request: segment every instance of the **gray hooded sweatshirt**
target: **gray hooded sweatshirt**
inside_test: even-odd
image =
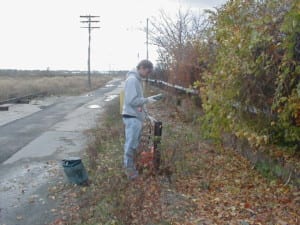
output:
[[[133,70],[127,73],[127,78],[125,83],[124,94],[124,101],[122,115],[127,115],[135,117],[141,121],[144,121],[145,117],[145,109],[144,105],[148,102],[148,98],[144,98],[143,92],[142,81],[140,76],[136,69]]]

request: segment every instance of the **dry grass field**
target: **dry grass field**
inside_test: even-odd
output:
[[[0,101],[29,94],[40,92],[44,92],[48,95],[76,95],[85,92],[89,91],[87,84],[87,77],[82,75],[78,75],[62,76],[56,75],[58,76],[0,76]],[[108,75],[96,75],[92,77],[92,89],[94,89],[102,86],[108,81],[113,78]]]

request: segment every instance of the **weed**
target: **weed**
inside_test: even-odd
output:
[[[55,76],[51,77],[41,76],[0,76],[0,100],[5,100],[11,98],[23,96],[29,94],[40,92],[43,92],[49,95],[76,95],[84,92],[89,91],[86,81],[87,80],[85,76]],[[102,86],[110,79],[109,76],[97,76],[93,77],[92,76],[93,86],[94,89]]]

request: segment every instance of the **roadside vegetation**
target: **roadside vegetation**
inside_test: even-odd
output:
[[[229,132],[240,138],[248,140],[250,145],[256,148],[273,145],[278,147],[294,156],[299,155],[300,147],[300,18],[300,6],[298,0],[276,1],[269,0],[257,1],[233,0],[215,10],[208,10],[203,14],[198,14],[193,11],[179,11],[175,19],[163,11],[160,17],[152,19],[151,41],[159,47],[159,66],[153,78],[161,79],[174,84],[198,89],[203,105],[204,114],[201,118],[202,135],[215,141],[220,142],[224,133]]]
[[[299,49],[300,19],[300,6],[298,0],[277,1],[233,0],[216,9],[200,14],[192,10],[185,11],[179,10],[176,16],[172,17],[163,11],[159,17],[152,19],[152,30],[150,34],[153,43],[158,46],[159,58],[159,64],[152,78],[166,81],[173,84],[197,89],[203,106],[199,117],[200,122],[201,136],[224,147],[229,143],[250,160],[258,169],[270,175],[280,177],[299,186],[300,182],[300,86],[300,53]],[[198,115],[198,110],[191,109],[191,114]]]
[[[155,175],[149,171],[145,171],[137,181],[128,181],[122,170],[123,148],[124,138],[122,121],[119,112],[119,105],[117,101],[113,101],[100,121],[99,128],[89,131],[91,143],[87,150],[85,163],[88,168],[91,184],[83,187],[66,185],[60,189],[58,195],[63,196],[64,201],[62,209],[57,211],[63,214],[52,224],[79,224],[83,225],[102,224],[138,225],[145,224],[241,224],[298,224],[300,219],[299,214],[300,194],[295,187],[277,179],[262,176],[248,161],[231,149],[225,150],[211,143],[199,138],[198,122],[189,120],[173,103],[171,97],[167,97],[164,101],[148,108],[154,117],[163,122],[163,135],[160,150],[162,154],[162,162],[159,172]],[[154,89],[155,94],[160,90]]]
[[[87,75],[74,75],[62,76],[58,75],[52,76],[38,76],[40,75],[32,76],[28,75],[24,76],[20,75],[16,76],[4,76],[0,76],[0,101],[5,100],[10,98],[19,97],[30,94],[42,92],[46,95],[76,95],[85,92],[89,91],[87,84]],[[108,75],[96,75],[92,77],[92,88],[94,89],[98,88],[102,86],[108,81],[113,78]]]

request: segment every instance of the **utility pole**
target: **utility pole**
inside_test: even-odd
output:
[[[149,60],[149,53],[148,49],[149,41],[149,18],[147,18],[147,22],[145,23],[147,23],[146,28],[146,59]]]
[[[81,16],[79,17],[85,20],[79,22],[86,24],[85,23],[89,24],[87,25],[89,26],[81,27],[82,28],[87,28],[88,30],[88,62],[87,60],[88,66],[88,85],[91,90],[91,71],[90,62],[91,44],[91,33],[92,29],[97,29],[101,28],[97,26],[92,26],[95,24],[101,22],[98,20],[91,20],[94,18],[99,18],[99,16],[94,16],[88,15],[84,16]]]

